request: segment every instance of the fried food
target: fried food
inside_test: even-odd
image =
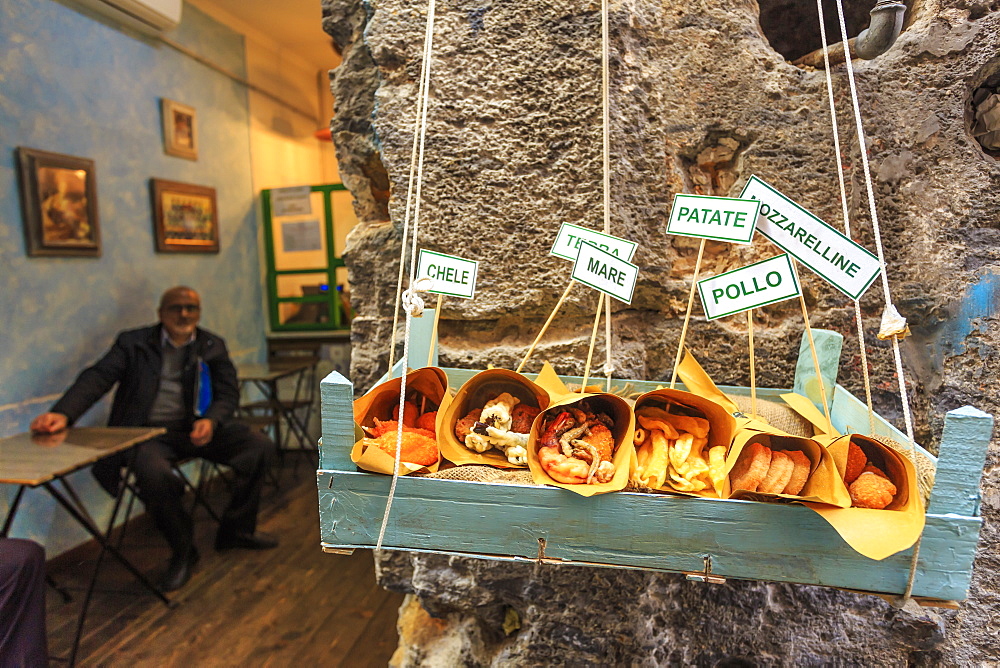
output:
[[[510,431],[517,433],[528,433],[534,420],[541,411],[540,408],[521,403],[515,406],[511,412],[511,424]]]
[[[791,476],[782,493],[790,495],[799,495],[806,483],[810,474],[811,463],[807,455],[801,451],[792,450],[784,452],[791,460],[793,464],[793,471]]]
[[[598,409],[593,409],[585,399],[558,412],[552,412],[544,418],[537,452],[539,464],[554,480],[567,484],[589,484],[593,482],[604,483],[609,482],[614,478],[615,468],[612,460],[616,447],[614,437],[608,426],[614,424],[611,417]]]
[[[772,494],[777,494],[782,492],[787,485],[794,470],[794,464],[791,458],[783,451],[777,450],[773,450],[768,470],[764,478],[758,486],[757,491],[761,493]]]
[[[741,489],[751,491],[757,491],[760,484],[764,479],[769,469],[772,455],[770,448],[759,443],[754,443],[744,448],[730,473],[731,486],[733,490]]]
[[[860,474],[854,482],[848,487],[853,507],[876,509],[883,509],[891,503],[897,490],[894,484],[889,480],[871,472],[866,472]]]
[[[438,445],[434,438],[412,431],[404,431],[401,446],[400,460],[409,463],[426,466],[436,463],[440,457]],[[395,458],[397,438],[397,431],[388,431],[377,438],[366,438],[361,440],[363,447],[375,447]]]
[[[468,435],[472,433],[472,429],[479,420],[483,411],[480,407],[470,412],[464,417],[456,422],[455,429],[455,433],[458,440],[464,444]]]
[[[405,426],[412,427],[416,427],[420,414],[419,410],[416,404],[410,401],[406,401],[404,405],[404,416],[403,421]],[[399,420],[399,406],[398,404],[393,407],[392,420]]]
[[[869,462],[862,472],[863,473],[872,473],[883,478],[888,479],[888,475],[879,468]]]
[[[373,418],[374,427],[363,427],[364,430],[370,437],[377,438],[388,432],[397,432],[398,428],[398,421],[394,420],[386,421],[382,421],[377,418]],[[404,424],[403,428],[404,432],[411,432],[434,438],[435,434],[433,430],[428,430],[416,427],[408,426]]]
[[[846,467],[844,478],[845,482],[849,485],[854,482],[864,469],[867,463],[867,457],[863,451],[858,445],[851,441],[849,445]]]
[[[416,423],[417,428],[423,429],[431,432],[433,437],[436,433],[436,423],[437,411],[430,411],[419,416]]]

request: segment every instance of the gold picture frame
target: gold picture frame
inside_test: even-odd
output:
[[[31,257],[42,256],[73,256],[98,257],[101,253],[101,244],[97,205],[96,175],[94,162],[88,159],[22,147],[16,148],[27,256]]]
[[[207,187],[153,178],[149,181],[153,203],[154,230],[157,252],[219,253],[219,232],[215,189]]]
[[[198,138],[196,113],[194,108],[166,98],[161,98],[161,105],[163,128],[164,151],[169,155],[192,160],[198,160]]]

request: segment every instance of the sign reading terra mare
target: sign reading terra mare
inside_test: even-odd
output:
[[[475,291],[475,286],[479,262],[458,257],[421,249],[418,256],[418,265],[416,279],[425,278],[432,279],[432,285],[427,291],[432,293],[467,298],[473,298]]]
[[[639,267],[604,250],[585,240],[581,243],[572,274],[573,279],[614,297],[630,305],[637,278]]]
[[[755,200],[682,194],[676,194],[667,227],[667,232],[672,234],[746,244],[751,242],[761,202]]]
[[[759,262],[697,282],[706,317],[710,320],[796,297],[800,294],[800,288],[791,264],[791,257],[787,253]]]
[[[799,205],[756,176],[752,176],[741,193],[741,197],[761,201],[757,228],[764,236],[808,267],[846,295],[855,300],[859,299],[881,272],[881,264],[876,256]]]
[[[576,225],[568,223],[563,223],[560,228],[550,254],[571,261],[575,261],[580,248],[581,242],[585,241],[595,245],[618,258],[631,261],[637,247],[637,243],[609,235]]]

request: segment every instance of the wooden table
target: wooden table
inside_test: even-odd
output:
[[[303,357],[302,361],[291,359],[263,364],[245,364],[237,366],[237,374],[241,389],[249,384],[257,389],[264,396],[262,400],[241,405],[240,412],[243,418],[252,417],[255,412],[264,411],[268,421],[274,428],[275,440],[280,450],[286,450],[291,436],[295,436],[303,447],[308,447],[310,440],[308,433],[308,423],[311,412],[313,394],[310,385],[315,380],[314,373],[318,360],[314,357]],[[279,392],[279,381],[295,376],[295,389],[290,399],[282,399]],[[297,415],[296,410],[304,405],[306,412],[302,419]]]
[[[163,428],[95,427],[70,429],[48,435],[26,433],[0,439],[0,484],[18,485],[18,489],[0,531],[0,536],[6,537],[12,525],[26,488],[44,488],[101,546],[81,610],[69,660],[71,666],[74,662],[89,604],[105,552],[109,552],[155,595],[169,606],[171,600],[130,562],[107,540],[119,512],[125,487],[123,484],[114,501],[114,507],[106,529],[102,530],[91,516],[68,480],[69,475],[111,455],[126,452],[132,455],[134,446],[164,432]],[[130,473],[133,456],[127,456],[126,461],[126,480]]]

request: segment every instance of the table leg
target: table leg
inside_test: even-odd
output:
[[[0,533],[0,537],[7,537],[12,524],[25,489],[25,485],[20,485],[13,501],[8,511],[2,530]]]

